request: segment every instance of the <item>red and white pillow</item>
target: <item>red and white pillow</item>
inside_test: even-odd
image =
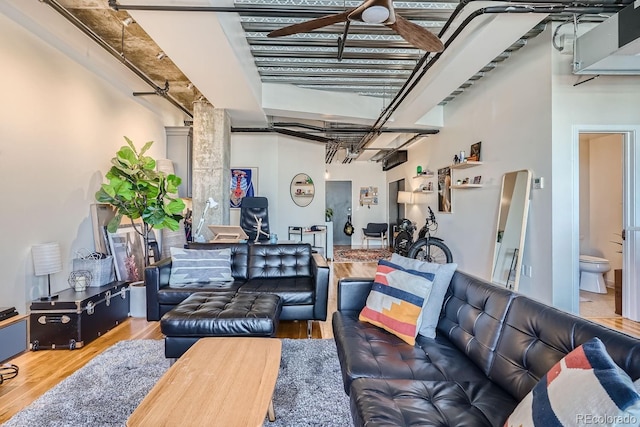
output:
[[[593,338],[572,351],[556,364],[549,371],[520,403],[504,424],[505,427],[520,426],[548,427],[597,425],[602,426],[640,426],[640,397],[630,377],[618,367],[608,354],[604,345],[600,339]]]
[[[435,274],[406,269],[399,265],[385,260],[379,260],[374,283],[367,299],[366,304],[359,316],[359,320],[369,322],[394,334],[409,344],[414,345],[420,327],[422,306],[431,292]]]

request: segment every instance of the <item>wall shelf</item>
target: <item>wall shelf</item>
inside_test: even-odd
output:
[[[481,165],[484,163],[480,161],[466,161],[468,162],[464,162],[456,164],[453,164],[449,167],[452,169],[465,169]]]
[[[413,177],[414,179],[419,178],[433,178],[435,175],[435,173],[431,172],[433,173],[425,174],[420,174]]]
[[[454,189],[465,189],[480,188],[484,185],[480,184],[462,184],[458,185],[452,185],[451,188]]]

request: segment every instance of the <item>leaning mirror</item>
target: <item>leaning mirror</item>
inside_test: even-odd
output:
[[[312,179],[306,174],[300,173],[295,175],[290,184],[290,192],[292,199],[297,206],[305,207],[311,203],[314,197],[315,189]]]
[[[532,174],[528,169],[505,173],[502,180],[501,195],[499,204],[491,281],[495,284],[503,286],[509,289],[517,290],[518,288],[525,237],[530,195]]]

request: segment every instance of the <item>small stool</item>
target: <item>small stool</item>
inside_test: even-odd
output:
[[[272,294],[242,294],[231,292],[198,292],[191,295],[161,318],[161,330],[165,337],[165,358],[178,358],[201,337],[226,337],[235,336],[258,337],[270,337],[275,336],[282,307],[279,296]]]

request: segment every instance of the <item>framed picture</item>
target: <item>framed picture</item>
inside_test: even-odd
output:
[[[257,193],[258,171],[257,167],[240,167],[236,168],[231,168],[230,199],[230,208],[236,209],[240,209],[241,202],[244,197],[254,197]]]
[[[480,184],[481,182],[481,176],[475,176],[473,180],[473,184]]]
[[[378,187],[368,186],[370,187],[360,187],[360,206],[365,206],[369,207],[372,205],[378,205]]]
[[[480,154],[481,156],[481,142],[477,142],[477,143],[471,145],[470,152],[470,154],[468,160],[475,161],[480,161],[481,159]]]
[[[451,170],[449,166],[444,168],[438,169],[438,212],[449,213],[452,211],[451,204]]]
[[[101,253],[110,254],[110,250],[109,246],[108,237],[106,234],[106,227],[111,219],[116,215],[116,212],[112,205],[100,203],[94,203],[90,205],[90,210],[94,239],[95,251]]]
[[[117,281],[137,281],[144,280],[144,254],[142,236],[131,226],[122,226],[114,233],[108,233],[109,244],[114,260]]]

